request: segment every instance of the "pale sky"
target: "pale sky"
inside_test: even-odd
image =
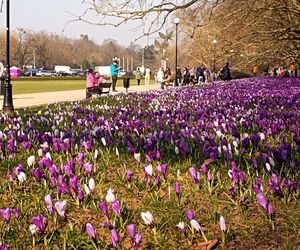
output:
[[[74,18],[67,12],[75,13],[80,15],[85,9],[85,5],[81,4],[81,0],[10,0],[10,20],[11,30],[14,31],[20,28],[27,30],[31,30],[36,32],[41,31],[45,31],[55,33],[59,35],[64,35],[71,38],[79,38],[81,34],[87,34],[89,38],[98,43],[102,43],[104,39],[109,39],[109,38],[117,40],[120,45],[128,46],[137,37],[141,35],[142,31],[133,31],[136,26],[135,24],[128,24],[125,26],[118,28],[106,26],[98,26],[86,24],[82,22],[75,22],[68,24],[63,33],[62,32],[66,23]],[[0,30],[4,32],[6,24],[6,7],[4,4],[4,9],[2,13],[0,13]],[[147,44],[146,38],[135,43],[142,45],[142,46]]]

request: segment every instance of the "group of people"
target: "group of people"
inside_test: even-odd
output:
[[[211,72],[203,63],[198,67],[193,68],[189,69],[188,67],[184,67],[183,72],[180,67],[177,67],[176,73],[172,74],[170,68],[166,68],[164,72],[163,68],[159,68],[156,73],[155,77],[156,83],[160,84],[162,89],[163,89],[169,86],[183,86],[193,84],[199,84],[199,85],[208,83],[214,80],[220,79],[223,80],[232,80],[231,73],[228,62],[220,70],[217,74]]]
[[[176,73],[172,74],[171,70],[168,66],[164,71],[162,67],[157,70],[155,76],[156,83],[161,85],[162,90],[170,86],[183,86],[193,84],[204,84],[210,82],[219,78],[223,80],[232,80],[229,65],[227,62],[220,70],[218,73],[219,74],[213,73],[202,63],[199,67],[191,68],[185,67],[182,72],[180,67],[177,67]],[[106,82],[105,78],[100,76],[99,72],[89,69],[87,72],[87,86],[86,97],[88,100],[92,96],[91,92],[96,92],[101,91],[101,84]],[[110,66],[111,79],[112,83],[112,91],[116,91],[116,85],[120,68],[118,65],[118,61],[116,58]],[[151,73],[151,69],[147,67],[143,75],[141,71],[138,69],[135,76],[138,85],[140,85],[142,77],[144,77],[146,87],[150,84]]]

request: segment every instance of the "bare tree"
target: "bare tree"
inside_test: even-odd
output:
[[[186,10],[192,7],[193,9],[200,10],[208,6],[216,6],[224,0],[149,0],[81,0],[85,7],[85,9],[80,15],[72,13],[70,13],[75,18],[67,23],[80,21],[95,25],[105,25],[117,27],[132,21],[137,23],[137,27],[140,27],[143,31],[143,36],[135,38],[135,41],[146,35],[147,36],[154,34],[162,29],[167,22],[170,15],[181,10]]]

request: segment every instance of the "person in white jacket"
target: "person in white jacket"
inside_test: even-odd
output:
[[[145,85],[149,86],[148,85],[150,84],[151,70],[148,66],[145,70]]]
[[[157,82],[160,86],[163,81],[164,76],[164,72],[162,68],[159,68],[157,72]]]

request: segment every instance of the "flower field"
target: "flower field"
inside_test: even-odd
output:
[[[41,108],[21,110],[13,116],[0,116],[0,249],[128,249],[300,249],[300,204],[299,200],[300,160],[300,80],[295,78],[250,78],[228,82],[217,82],[209,86],[194,86],[116,96],[70,103],[62,103]]]

